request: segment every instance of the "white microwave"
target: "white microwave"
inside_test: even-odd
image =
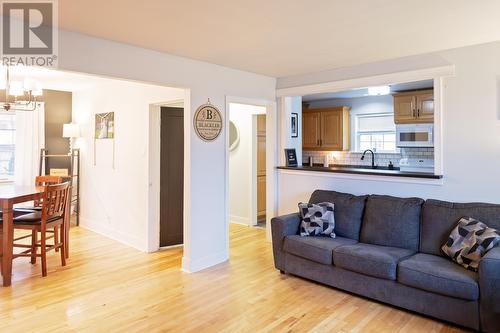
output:
[[[401,148],[408,147],[434,147],[434,142],[433,138],[434,132],[434,124],[406,124],[404,125],[396,125],[396,145]]]

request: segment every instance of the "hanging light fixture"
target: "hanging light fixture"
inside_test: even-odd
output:
[[[0,83],[5,90],[4,99],[0,101],[0,107],[7,111],[34,111],[37,107],[37,97],[41,96],[44,94],[40,83],[30,78],[26,78],[22,81],[11,80],[10,71],[10,67],[5,65],[5,81]]]

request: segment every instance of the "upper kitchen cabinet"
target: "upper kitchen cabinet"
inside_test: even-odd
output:
[[[423,90],[419,91],[415,91],[398,93],[394,94],[394,120],[396,124],[430,123],[434,123],[434,97],[433,90]]]
[[[349,120],[349,113],[350,107],[343,106],[339,107],[322,109],[303,109],[303,119],[303,150],[315,150],[340,151],[349,149],[349,131],[350,127]]]
[[[302,124],[303,128],[302,131],[303,149],[312,149],[316,148],[320,146],[321,122],[321,116],[320,112],[316,112],[305,109],[304,108],[302,116]]]

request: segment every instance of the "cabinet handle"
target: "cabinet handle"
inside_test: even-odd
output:
[[[414,108],[413,111],[413,117],[416,118],[416,113]]]
[[[320,146],[320,140],[318,138],[317,142],[317,146]]]
[[[418,109],[417,112],[417,116],[419,119],[420,115],[420,109]]]

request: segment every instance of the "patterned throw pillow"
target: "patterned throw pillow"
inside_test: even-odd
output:
[[[473,271],[477,271],[481,258],[491,249],[500,243],[500,236],[495,229],[490,228],[483,223],[470,217],[463,217],[458,223],[458,224],[451,233],[447,242],[447,243],[442,246],[442,251],[454,261],[468,269]]]
[[[332,203],[323,202],[317,204],[299,203],[299,208],[301,217],[300,236],[328,236],[335,238],[336,236],[334,232],[335,225],[334,210],[334,204]]]

